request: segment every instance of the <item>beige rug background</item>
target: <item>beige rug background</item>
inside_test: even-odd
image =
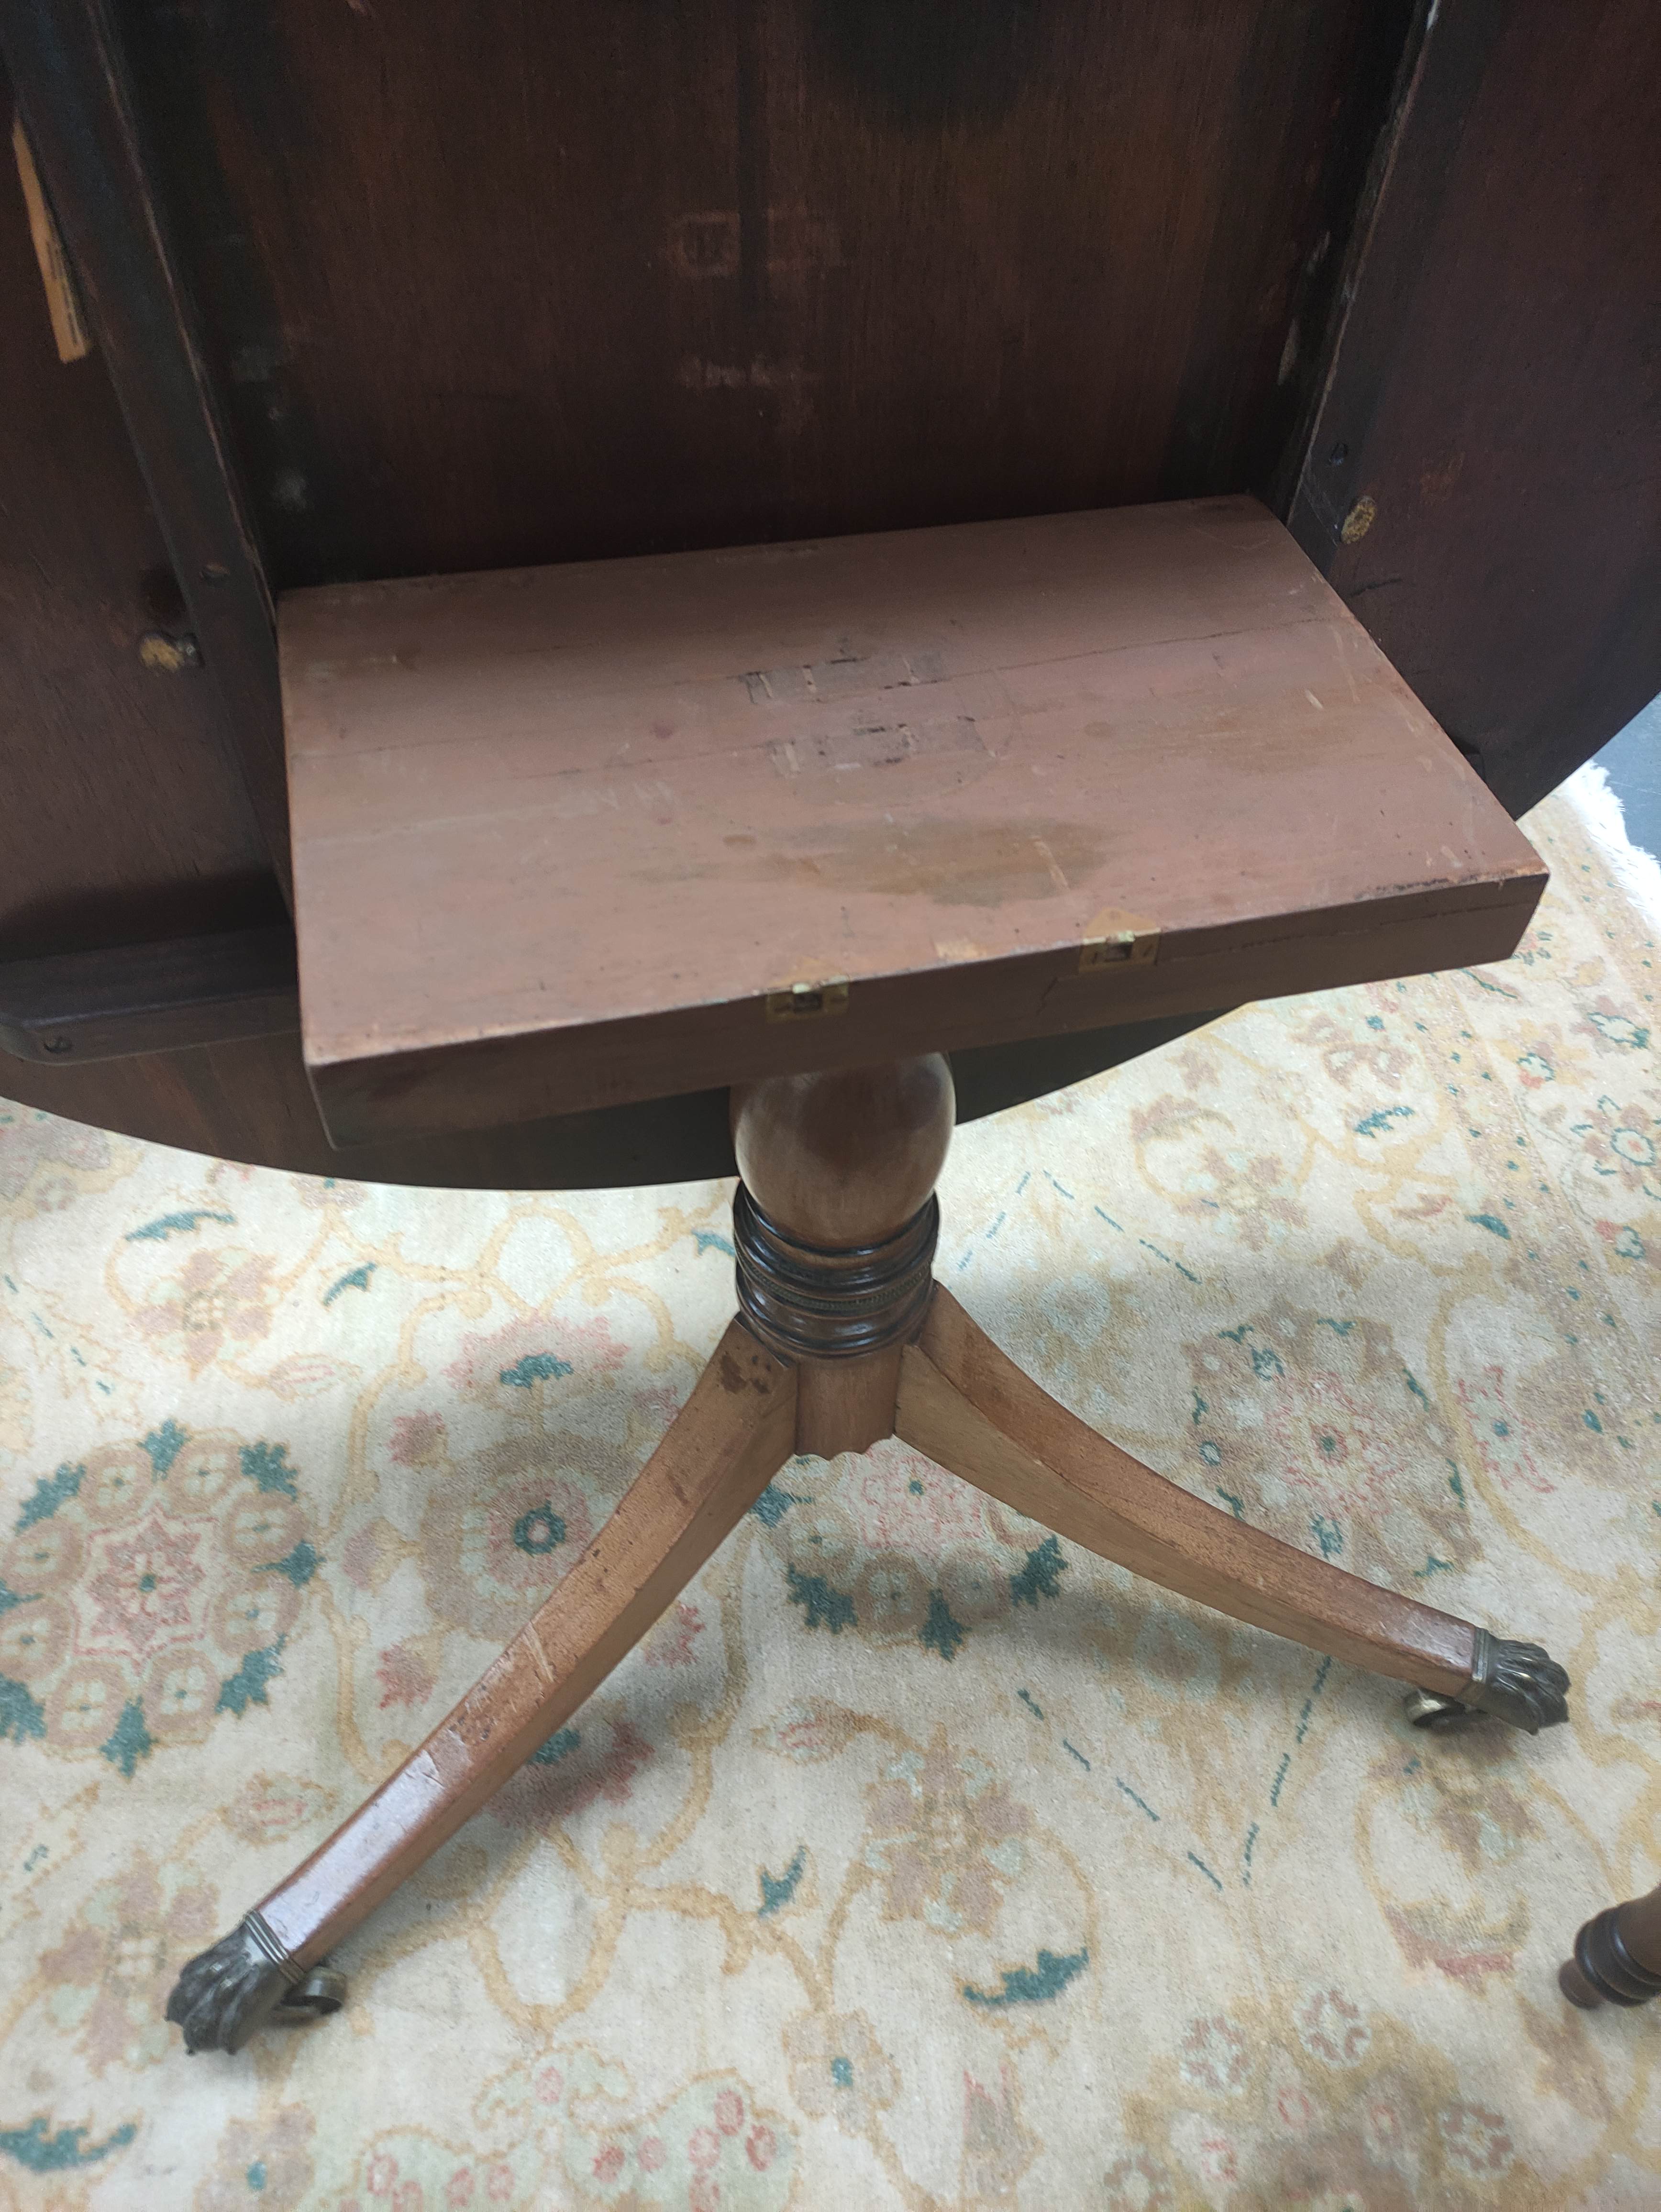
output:
[[[246,1170],[0,1108],[0,1480],[9,1597],[0,1616],[0,2206],[144,2212],[438,2212],[438,2208],[1150,2208],[1652,2207],[1661,2202],[1660,2013],[1575,2014],[1556,1996],[1554,1968],[1583,1916],[1660,1876],[1661,1106],[1653,938],[1561,799],[1532,817],[1555,885],[1519,957],[1505,966],[1258,1007],[1116,1074],[961,1133],[945,1180],[940,1273],[977,1319],[1077,1412],[1222,1509],[1506,1633],[1542,1638],[1574,1674],[1573,1725],[1531,1741],[1498,1729],[1428,1742],[1404,1726],[1394,1687],[1171,1600],[1002,1512],[896,1445],[860,1462],[792,1463],[725,1551],[569,1730],[346,1948],[352,2002],[331,2025],[187,2062],[160,2011],[178,1964],[231,1923],[405,1753],[511,1633],[606,1514],[691,1383],[731,1305],[727,1186],[572,1196],[409,1192]]]

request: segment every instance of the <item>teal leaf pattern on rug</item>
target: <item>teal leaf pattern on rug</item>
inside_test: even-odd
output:
[[[1013,2005],[1045,2002],[1055,1999],[1088,1964],[1088,1951],[1085,1948],[1071,1954],[1059,1955],[1041,1948],[1037,1953],[1035,1968],[1020,1967],[1002,1970],[1001,1989],[990,1993],[964,1984],[961,1993],[971,2004],[988,2008],[1003,2008]]]
[[[150,1459],[154,1474],[159,1480],[166,1477],[180,1451],[188,1440],[188,1431],[175,1419],[169,1417],[157,1429],[148,1433],[142,1440],[143,1448]]]
[[[369,1261],[341,1276],[323,1296],[322,1304],[327,1308],[346,1290],[351,1288],[366,1291],[369,1287],[370,1279],[376,1269],[376,1263]]]
[[[1311,1521],[1311,1533],[1315,1538],[1323,1559],[1331,1559],[1339,1556],[1344,1548],[1342,1529],[1336,1522],[1324,1516],[1316,1515]]]
[[[28,1738],[43,1738],[46,1734],[45,1711],[24,1683],[0,1675],[0,1741],[9,1738],[21,1742]]]
[[[240,1462],[242,1473],[254,1482],[261,1492],[279,1492],[292,1499],[296,1498],[295,1470],[288,1463],[287,1445],[260,1441],[240,1448]]]
[[[1623,1016],[1608,1013],[1599,1009],[1588,1009],[1587,1018],[1601,1036],[1611,1043],[1636,1051],[1646,1049],[1650,1041],[1649,1029],[1636,1024]]]
[[[145,1724],[142,1702],[137,1699],[127,1702],[111,1736],[100,1747],[100,1753],[128,1779],[131,1778],[140,1760],[149,1756],[155,1745]]]
[[[64,2172],[94,2165],[131,2142],[137,2134],[137,2123],[124,2123],[100,2142],[88,2143],[88,2126],[59,2129],[55,2134],[48,2134],[48,2122],[38,2116],[22,2128],[0,2129],[0,2152],[14,2159],[32,2172],[41,2174]]]
[[[807,1502],[804,1497],[781,1488],[776,1482],[770,1482],[755,1500],[749,1510],[767,1528],[776,1528],[792,1506]]]
[[[528,1390],[538,1382],[569,1376],[574,1371],[571,1364],[550,1352],[540,1352],[523,1357],[512,1365],[501,1370],[498,1380],[504,1386]]]
[[[1354,1134],[1375,1138],[1384,1133],[1391,1120],[1414,1118],[1415,1109],[1399,1104],[1379,1109],[1354,1124]]]
[[[250,1704],[267,1705],[267,1684],[283,1672],[279,1659],[287,1638],[279,1638],[272,1646],[247,1652],[237,1671],[221,1684],[216,1710],[242,1717]]]
[[[296,1589],[303,1587],[313,1577],[320,1563],[319,1556],[308,1540],[301,1539],[283,1559],[266,1563],[261,1571],[283,1574]]]
[[[1059,1575],[1069,1566],[1056,1537],[1051,1534],[1027,1554],[1024,1567],[1009,1577],[1012,1601],[1037,1607],[1039,1597],[1055,1597],[1059,1592]]]
[[[827,1627],[834,1635],[856,1621],[856,1611],[852,1597],[831,1586],[822,1575],[804,1575],[794,1565],[788,1565],[786,1571],[788,1601],[803,1607],[807,1628]]]
[[[757,1868],[757,1877],[763,1901],[757,1911],[757,1917],[766,1917],[789,1904],[794,1895],[806,1865],[806,1844],[799,1846],[784,1874],[775,1878],[762,1869]]]
[[[173,1234],[193,1232],[202,1221],[210,1220],[227,1225],[234,1224],[234,1216],[228,1212],[204,1209],[167,1213],[128,1233],[125,1241],[133,1243],[149,1241],[164,1242]]]
[[[919,1639],[925,1648],[934,1650],[949,1663],[964,1640],[966,1631],[953,1615],[942,1592],[937,1589],[930,1592],[928,1614],[919,1632]]]
[[[557,1764],[581,1747],[581,1733],[574,1728],[565,1727],[555,1732],[539,1747],[529,1755],[528,1764],[548,1766]]]
[[[34,1524],[54,1515],[62,1504],[77,1495],[85,1474],[84,1465],[64,1463],[51,1476],[39,1478],[33,1492],[26,1502],[15,1527],[20,1535]]]

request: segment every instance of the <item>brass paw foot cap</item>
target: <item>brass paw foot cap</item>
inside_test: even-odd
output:
[[[1568,1720],[1567,1694],[1571,1686],[1567,1672],[1539,1645],[1498,1638],[1484,1629],[1476,1630],[1471,1681],[1457,1698],[1420,1689],[1411,1691],[1403,1702],[1408,1719],[1415,1726],[1445,1732],[1486,1716],[1499,1718],[1530,1734]]]
[[[301,1966],[289,1954],[258,1910],[247,1914],[234,1930],[186,1965],[168,1998],[165,2017],[181,2029],[188,2055],[213,2048],[236,2053],[258,2027],[268,2021],[289,2025],[307,2023],[339,2010],[346,1997],[346,1978],[324,1961],[312,1966]]]

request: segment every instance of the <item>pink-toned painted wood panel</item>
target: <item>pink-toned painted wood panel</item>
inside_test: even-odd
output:
[[[329,1127],[347,1142],[386,1130],[470,1127],[796,1067],[1086,1026],[1377,975],[1387,951],[1422,966],[1498,957],[1522,930],[1544,876],[1530,848],[1277,523],[1250,499],[1231,499],[776,547],[299,592],[281,611],[307,1057]],[[846,1011],[811,1022],[769,1020],[768,994],[830,978],[848,984]],[[1124,928],[1140,932],[1139,957],[1079,975],[1082,945]]]

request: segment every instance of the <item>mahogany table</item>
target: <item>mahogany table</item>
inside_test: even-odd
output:
[[[460,1717],[250,1932],[247,1990],[195,2015],[192,2036],[234,2040],[296,1972],[305,2009],[332,2002],[320,1951],[621,1648],[781,1448],[832,1449],[897,1424],[956,1466],[1178,1586],[1408,1679],[1427,1725],[1478,1706],[1549,1718],[1558,1674],[1512,1647],[1233,1531],[1047,1406],[927,1283],[928,1185],[952,1116],[964,1121],[1115,1066],[1253,996],[1505,957],[1539,887],[1538,865],[1510,826],[1661,689],[1661,352],[1647,271],[1661,254],[1661,170],[1649,152],[1661,22],[1652,0],[721,0],[680,9],[481,0],[338,7],[301,0],[0,0],[18,190],[0,189],[0,1092],[129,1135],[291,1171],[439,1187],[573,1188],[745,1173],[735,1391],[702,1385],[591,1559]]]
[[[304,1053],[329,1133],[345,1144],[633,1103],[670,1084],[731,1086],[738,1310],[687,1403],[605,1527],[502,1657],[369,1801],[180,1977],[167,2005],[190,2049],[236,2049],[263,2019],[335,2009],[345,1992],[326,1955],[561,1726],[675,1598],[793,1453],[857,1453],[892,1435],[1074,1542],[1238,1619],[1403,1681],[1421,1725],[1491,1716],[1530,1731],[1567,1718],[1567,1675],[1542,1650],[1361,1581],[1197,1499],[1079,1423],[995,1346],[930,1273],[940,1219],[934,1190],[956,1116],[948,1049],[1176,1016],[1250,999],[1506,957],[1545,882],[1533,849],[1279,523],[1251,499],[1231,498],[713,552],[301,591],[280,606]]]

